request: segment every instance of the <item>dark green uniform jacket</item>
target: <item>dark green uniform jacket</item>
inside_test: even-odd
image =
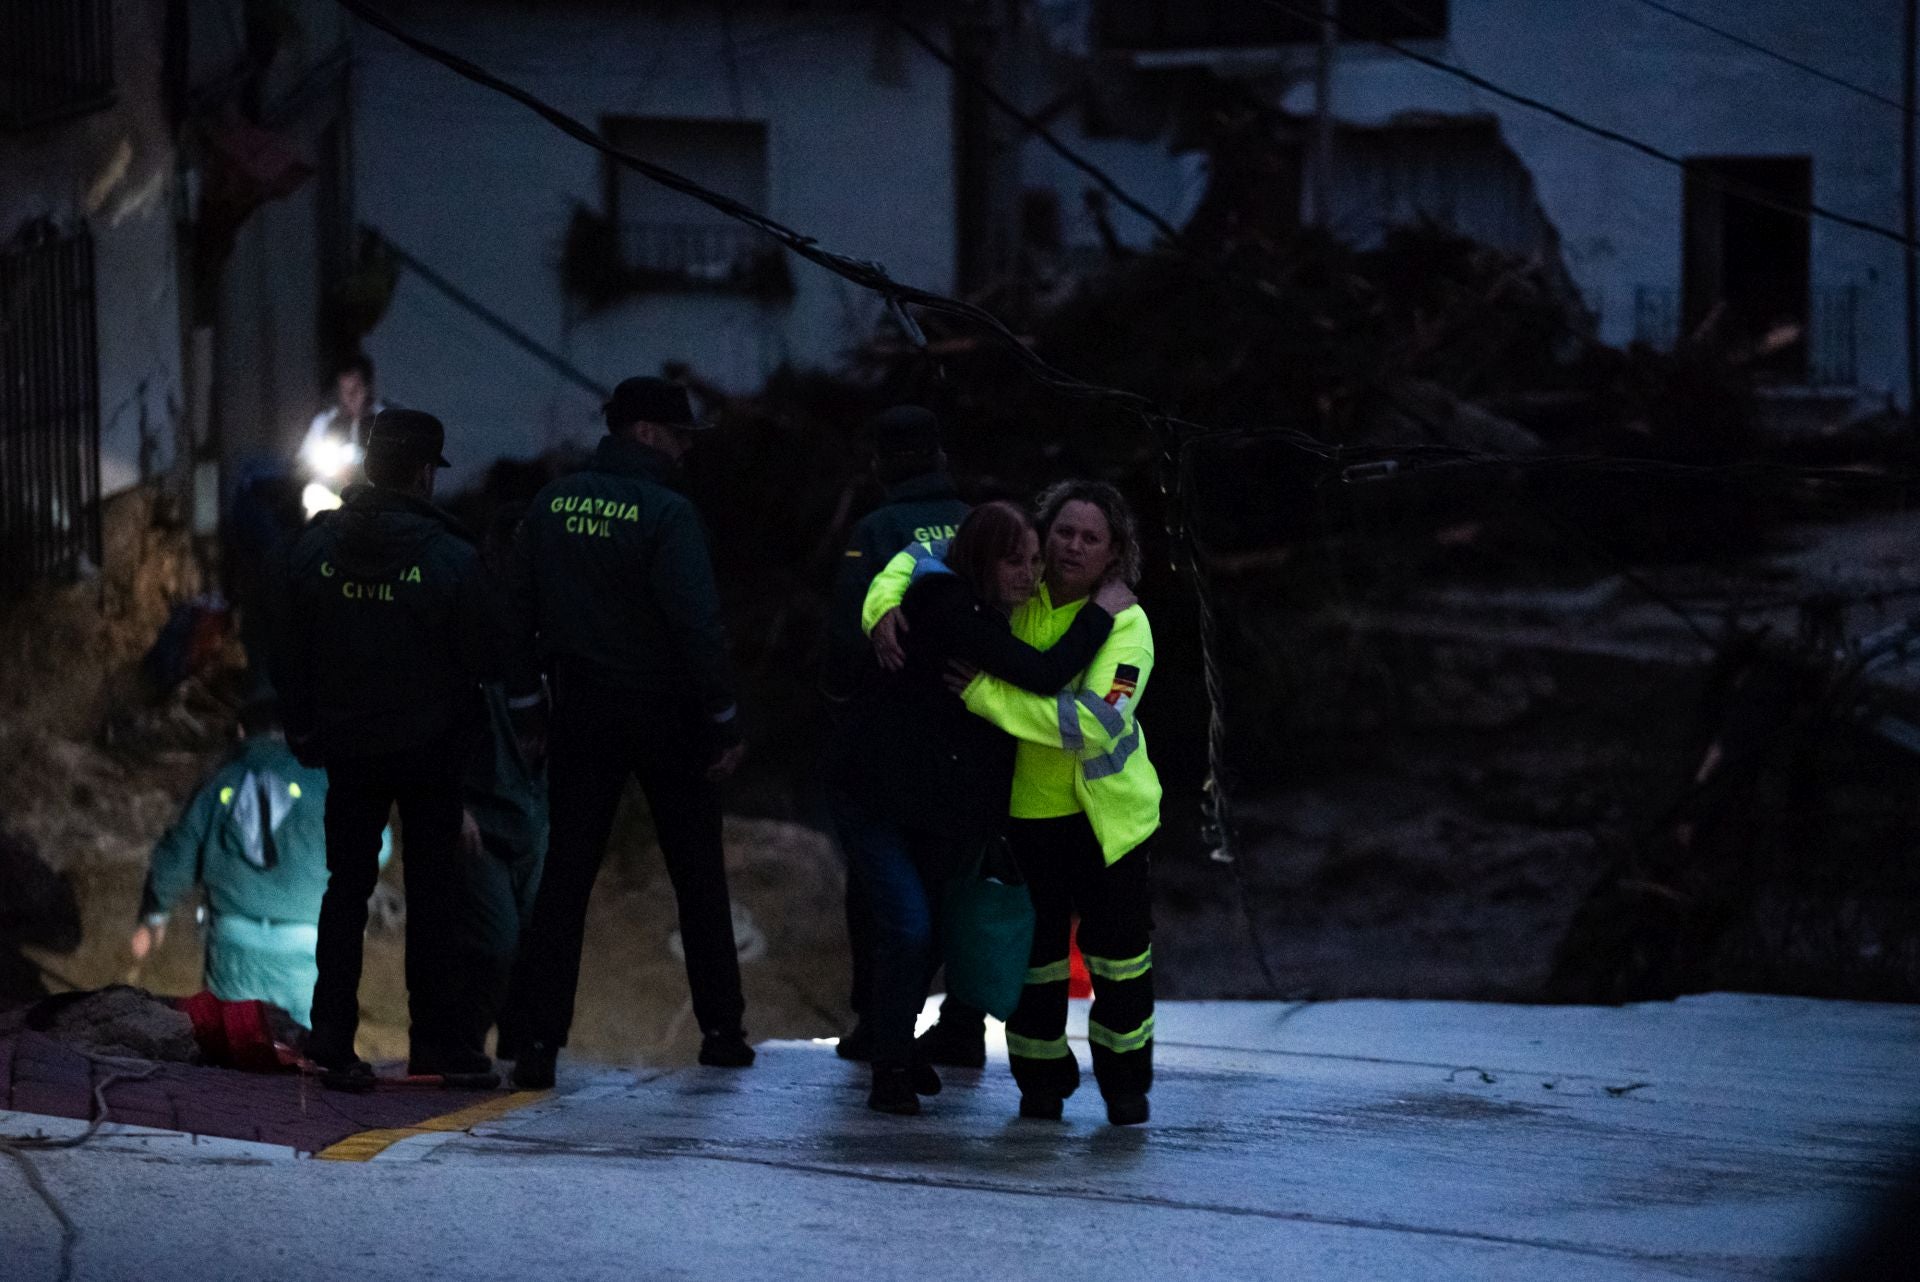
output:
[[[477,738],[463,781],[463,803],[484,835],[509,850],[537,857],[544,854],[548,835],[547,787],[544,770],[532,770],[519,750],[503,686],[491,683],[484,691],[488,732]]]
[[[347,489],[342,508],[317,516],[288,551],[280,643],[275,646],[276,680],[289,736],[306,759],[337,760],[402,751],[478,729],[480,683],[500,677],[500,615],[473,542],[457,522],[432,504],[401,493],[362,485]]]
[[[245,740],[237,754],[199,789],[178,821],[166,833],[154,851],[142,899],[141,916],[151,918],[166,914],[198,883],[205,886],[208,906],[215,915],[281,923],[317,923],[327,879],[323,825],[326,773],[300,764],[281,739],[264,736]]]
[[[716,741],[727,746],[738,739],[735,690],[706,535],[692,502],[676,488],[674,463],[664,454],[623,436],[604,436],[587,469],[556,480],[540,492],[528,510],[517,547],[510,589],[517,656],[511,689],[516,695],[537,684],[529,675],[540,668],[578,671],[597,685],[650,698],[693,702],[712,725]]]
[[[856,523],[838,569],[827,625],[827,652],[821,687],[829,700],[838,703],[852,698],[877,678],[879,671],[860,625],[862,604],[872,580],[893,556],[912,543],[951,539],[971,508],[956,496],[954,485],[945,472],[915,476],[887,488],[884,504]]]

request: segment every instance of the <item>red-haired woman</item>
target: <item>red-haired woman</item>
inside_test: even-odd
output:
[[[919,1113],[918,1096],[937,1093],[940,1081],[930,1066],[912,1063],[912,1032],[934,963],[934,930],[941,886],[1005,826],[1015,753],[1014,739],[968,712],[944,681],[950,662],[966,663],[1033,693],[1052,695],[1088,664],[1108,635],[1114,615],[1134,601],[1125,585],[1103,586],[1050,650],[1037,650],[1012,636],[1007,616],[1032,595],[1039,564],[1039,539],[1029,518],[1015,505],[997,501],[973,509],[941,557],[921,558],[901,606],[907,624],[904,668],[885,677],[854,715],[853,743],[839,780],[844,796],[849,863],[867,891],[875,917],[871,1109],[898,1114]]]

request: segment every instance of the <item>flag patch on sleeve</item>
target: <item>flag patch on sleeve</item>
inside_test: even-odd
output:
[[[1110,690],[1105,697],[1105,702],[1123,711],[1135,692],[1139,676],[1139,668],[1134,665],[1122,665],[1117,666]]]

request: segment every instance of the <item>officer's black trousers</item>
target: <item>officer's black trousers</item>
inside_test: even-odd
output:
[[[339,1060],[350,1056],[359,1015],[358,996],[369,898],[378,879],[381,832],[397,805],[407,906],[405,974],[408,990],[412,1059],[428,1063],[482,1051],[491,1012],[484,985],[485,959],[464,926],[477,910],[474,894],[459,869],[462,808],[458,769],[464,753],[452,742],[436,742],[408,751],[327,763],[329,783],[324,820],[329,878],[319,921],[310,1051],[316,1060]]]
[[[703,1032],[739,1032],[744,1008],[723,853],[718,789],[704,777],[713,754],[692,710],[652,696],[614,690],[570,676],[556,679],[549,742],[550,843],[532,915],[515,967],[508,1019],[515,1037],[562,1047],[572,1022],[589,899],[627,778],[636,776],[646,797],[675,895],[695,1018]]]

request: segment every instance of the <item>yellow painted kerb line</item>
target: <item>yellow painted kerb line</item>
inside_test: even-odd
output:
[[[522,1091],[482,1102],[405,1127],[374,1129],[352,1135],[315,1154],[316,1159],[352,1162],[366,1162],[403,1140],[427,1134],[465,1131],[548,1097],[549,1091]]]

